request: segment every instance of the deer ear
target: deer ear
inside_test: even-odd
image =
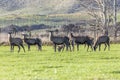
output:
[[[12,34],[12,32],[10,31],[8,31],[8,34]]]

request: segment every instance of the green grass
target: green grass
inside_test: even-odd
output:
[[[31,47],[32,51],[29,51],[29,53],[26,49],[26,53],[23,52],[23,50],[19,53],[17,53],[17,48],[15,48],[15,52],[11,53],[9,50],[9,46],[0,46],[0,80],[120,80],[120,45],[118,44],[112,44],[111,46],[111,50],[109,51],[103,51],[103,48],[102,51],[90,52],[92,51],[87,52],[85,48],[84,50],[84,46],[82,46],[80,47],[80,51],[70,52],[65,52],[67,51],[61,52],[57,52],[55,53],[52,46],[43,46],[43,51],[38,52],[36,49],[36,47]],[[25,48],[27,49],[27,47]]]

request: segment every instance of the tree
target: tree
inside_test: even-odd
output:
[[[18,26],[16,25],[10,24],[12,25],[7,26],[9,27],[9,31],[16,35],[18,32],[18,28],[17,30]]]
[[[26,25],[24,26],[24,30],[27,34],[28,32],[29,37],[31,37],[31,30],[30,26]]]
[[[115,32],[115,40],[117,36],[117,24],[116,26],[117,18],[117,0],[114,0],[114,7],[113,5],[114,9],[114,20]]]
[[[108,29],[109,25],[112,20],[113,12],[114,8],[113,10],[114,6],[113,8],[113,0],[87,0],[89,1],[78,0],[80,1],[80,5],[81,5],[86,9],[88,14],[93,17],[96,21],[95,25],[96,23],[96,26],[100,26],[104,33],[104,34],[108,35]]]
[[[62,30],[63,28],[63,31],[67,33],[67,36],[71,31],[75,32],[79,32],[80,26],[78,26],[74,24],[69,24],[67,25],[63,25]]]
[[[0,28],[0,34],[2,32],[2,28]]]

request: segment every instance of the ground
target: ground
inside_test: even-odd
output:
[[[17,47],[15,48],[15,52],[11,53],[9,49],[11,47],[7,46],[0,46],[0,80],[120,80],[120,45],[118,44],[113,44],[111,45],[111,49],[109,52],[108,50],[104,51],[103,50],[99,52],[99,51],[94,52],[92,51],[87,52],[85,47],[85,49],[84,50],[84,46],[80,46],[80,51],[69,52],[63,51],[65,52],[57,52],[55,53],[52,46],[43,46],[43,51],[37,51],[36,47],[31,47],[32,50],[31,51],[27,51],[27,46],[26,48],[26,52],[24,53],[22,49],[20,53],[17,53]]]

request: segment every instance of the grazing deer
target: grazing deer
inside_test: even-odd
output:
[[[101,48],[101,44],[105,44],[104,52],[106,50],[107,44],[108,46],[108,50],[110,50],[110,38],[109,37],[104,35],[105,36],[102,36],[98,37],[98,38],[94,46],[94,48],[95,52],[97,48],[99,45],[99,52]]]

